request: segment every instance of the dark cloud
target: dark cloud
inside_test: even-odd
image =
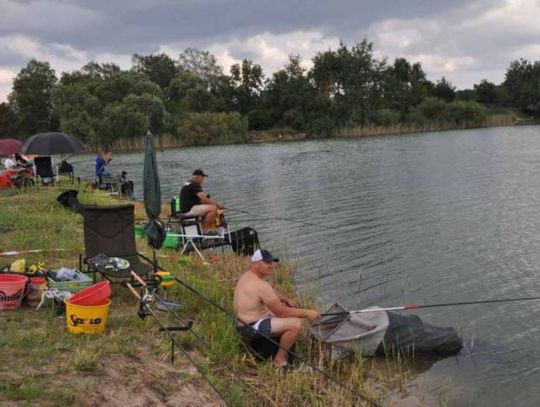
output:
[[[12,34],[15,29],[19,33],[37,37],[46,42],[67,42],[75,47],[96,52],[124,52],[128,49],[140,52],[150,52],[160,44],[176,41],[199,43],[229,40],[231,37],[251,35],[262,32],[277,34],[297,30],[321,30],[331,35],[350,40],[350,32],[355,33],[380,19],[420,17],[446,12],[467,3],[466,1],[437,1],[415,0],[404,1],[386,0],[377,1],[367,0],[324,1],[316,0],[248,0],[226,1],[213,0],[199,1],[169,1],[161,0],[131,1],[78,1],[67,3],[63,1],[31,1],[23,3],[8,0],[4,17],[0,17],[0,36]]]
[[[343,0],[331,1],[320,0],[122,0],[82,0],[76,1],[54,0],[0,0],[0,99],[4,97],[12,73],[17,71],[32,57],[48,60],[59,71],[77,68],[92,58],[117,62],[129,66],[130,55],[134,53],[146,54],[165,49],[173,56],[189,46],[210,49],[224,61],[233,62],[246,56],[263,65],[268,74],[285,62],[288,54],[299,54],[307,61],[318,51],[336,46],[340,38],[350,45],[366,37],[374,43],[379,56],[400,57],[420,61],[431,79],[437,79],[444,75],[460,87],[471,86],[483,77],[496,81],[501,81],[509,62],[522,56],[530,59],[540,54],[540,6],[536,0]]]

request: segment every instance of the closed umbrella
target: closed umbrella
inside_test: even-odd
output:
[[[18,152],[21,147],[23,143],[19,140],[11,138],[3,138],[5,139],[0,139],[0,156],[9,156]]]
[[[154,136],[148,131],[145,141],[144,172],[143,170],[143,193],[145,210],[149,221],[144,228],[144,232],[148,239],[148,243],[154,250],[154,262],[156,265],[155,252],[156,249],[160,249],[166,237],[166,233],[162,224],[159,220],[159,216],[161,211],[161,196],[159,174],[157,164],[156,154],[154,146]]]
[[[24,154],[35,154],[49,156],[59,154],[70,154],[79,153],[84,151],[84,145],[75,137],[68,134],[57,132],[46,132],[44,133],[39,133],[30,137],[26,140],[21,148],[20,152]]]

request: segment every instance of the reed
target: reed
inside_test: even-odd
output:
[[[46,405],[93,405],[111,402],[133,404],[219,405],[220,401],[196,370],[179,353],[176,366],[169,365],[170,341],[159,330],[152,318],[142,320],[137,317],[137,303],[129,291],[121,286],[113,286],[113,300],[106,334],[94,336],[78,336],[67,333],[64,319],[55,317],[48,307],[37,311],[28,308],[0,313],[0,356],[0,404],[19,403]],[[286,375],[269,364],[256,362],[244,349],[230,320],[219,311],[178,284],[166,290],[164,297],[182,302],[181,316],[194,321],[193,330],[208,343],[213,353],[209,351],[188,332],[177,333],[178,342],[190,352],[224,394],[231,405],[246,406],[357,406],[365,403],[305,365]],[[40,187],[24,191],[0,191],[0,225],[8,227],[8,231],[0,235],[0,251],[41,248],[75,248],[75,252],[42,253],[26,256],[28,262],[44,261],[49,268],[76,267],[83,244],[82,217],[60,206],[55,199],[59,192],[57,187]],[[407,362],[397,360],[392,368],[381,369],[380,362],[355,355],[339,363],[330,362],[323,346],[311,343],[304,334],[296,350],[347,385],[375,400],[385,400],[389,389],[402,386],[402,381],[395,379],[396,373],[405,381],[409,378]],[[248,266],[249,260],[232,254],[216,254],[211,265],[202,264],[196,257],[187,259],[169,258],[160,259],[161,266],[227,309],[232,309],[232,297],[235,280]],[[292,268],[280,262],[273,280],[283,292],[293,293]],[[116,199],[99,192],[81,191],[78,196],[82,203],[116,203]],[[137,244],[142,252],[151,252],[144,240],[140,239]],[[144,210],[141,204],[136,204],[136,217],[144,217]],[[8,264],[16,258],[0,258],[0,265]],[[165,248],[160,254],[175,256],[176,252]],[[168,324],[176,323],[165,315],[160,314]]]

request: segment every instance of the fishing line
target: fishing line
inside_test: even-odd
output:
[[[249,211],[237,209],[227,207],[223,209],[225,209],[234,212],[243,213],[247,214],[261,218],[271,220],[271,219],[282,220],[290,222],[297,223],[312,227],[319,227],[320,229],[320,225],[315,225],[317,224],[297,220],[289,218],[283,217],[279,217],[269,214],[271,215],[265,215],[267,216],[257,214]]]
[[[188,331],[201,343],[213,354],[218,362],[219,362],[241,382],[245,385],[250,387],[251,390],[258,394],[252,387],[250,384],[246,383],[243,379],[234,369],[230,367],[228,363],[223,361],[219,356],[216,351],[212,349],[210,345],[198,334],[192,328]],[[165,301],[156,293],[152,295],[154,295],[159,302],[180,322],[185,325],[189,323],[183,318]]]
[[[279,343],[272,338],[264,336],[265,339],[277,346],[281,349],[286,351],[288,354],[304,363],[344,389],[348,390],[351,394],[357,396],[361,399],[376,407],[380,406],[377,402],[344,384],[325,371],[319,368],[303,358],[296,353],[281,347]],[[177,282],[209,303],[221,311],[227,316],[236,324],[237,321],[241,322],[249,326],[249,325],[239,319],[229,311],[224,308],[211,299],[206,297],[201,293],[176,277],[173,277]],[[260,334],[254,327],[250,328]]]
[[[160,326],[163,333],[164,331],[170,338],[172,342],[197,369],[201,375],[202,375],[212,388],[219,396],[228,407],[229,404],[224,395],[220,392],[198,364],[197,364],[185,349],[177,342],[175,337],[165,325],[161,321],[151,309],[143,300],[137,291],[133,287],[130,283],[126,283],[126,285],[138,299],[140,304],[157,322]]]

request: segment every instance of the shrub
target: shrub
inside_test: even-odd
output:
[[[179,120],[177,124],[177,134],[180,138],[183,145],[195,146],[201,145],[229,144],[246,142],[248,139],[248,121],[238,113],[188,113]]]

